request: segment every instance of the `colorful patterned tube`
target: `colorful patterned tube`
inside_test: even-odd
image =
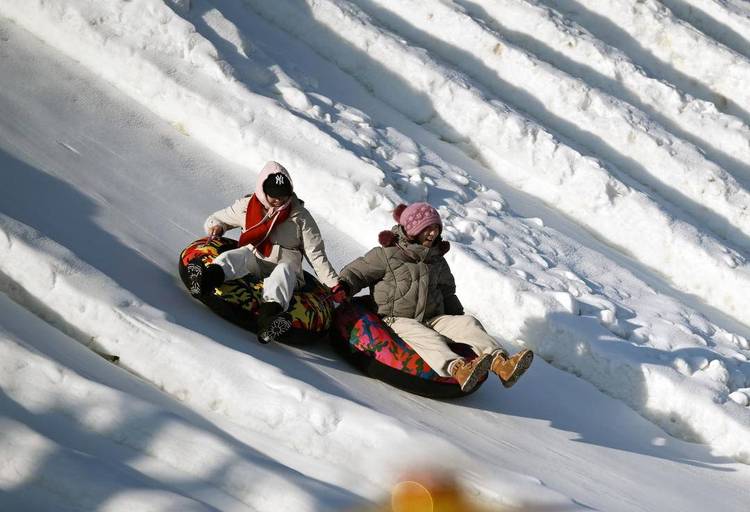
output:
[[[305,271],[305,286],[296,291],[290,305],[289,312],[292,317],[292,329],[278,341],[292,344],[307,343],[325,337],[331,324],[333,305],[330,299],[330,291],[310,274]],[[226,282],[211,294],[199,299],[207,305],[211,310],[230,321],[253,332],[257,332],[257,309],[262,300],[263,283],[247,275],[246,277]],[[223,252],[237,247],[237,241],[227,238],[215,238],[209,242],[206,237],[193,242],[182,251],[179,261],[179,273],[184,285],[188,288],[186,265],[194,261],[199,261],[206,265]]]
[[[472,391],[464,392],[453,378],[439,376],[406,342],[393,332],[383,320],[375,313],[369,297],[359,297],[348,303],[342,305],[335,310],[330,337],[334,348],[365,374],[412,393],[433,398],[454,398],[468,395],[477,390],[486,379],[486,376]],[[467,345],[457,343],[449,345],[451,349],[459,355],[470,359],[476,356]]]

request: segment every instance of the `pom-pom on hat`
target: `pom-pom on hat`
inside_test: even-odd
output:
[[[394,209],[393,217],[404,229],[406,233],[409,237],[416,237],[421,231],[430,226],[435,224],[439,225],[442,231],[442,221],[436,209],[427,203],[423,202],[418,202],[408,206],[401,204]]]

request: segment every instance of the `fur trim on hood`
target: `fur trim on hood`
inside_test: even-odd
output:
[[[396,226],[391,230],[385,230],[379,233],[378,240],[381,246],[386,247],[396,246],[400,238],[397,230],[401,231],[404,229],[400,226]],[[438,248],[441,256],[446,254],[450,249],[450,243],[441,239],[438,239]]]

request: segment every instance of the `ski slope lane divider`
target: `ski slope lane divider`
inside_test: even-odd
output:
[[[741,181],[748,183],[750,176],[750,127],[737,117],[719,111],[714,103],[693,97],[677,89],[670,83],[653,78],[619,49],[598,39],[583,27],[553,9],[523,0],[500,0],[480,4],[471,0],[458,0],[466,13],[500,34],[503,38],[563,71],[634,106],[645,113],[672,133],[704,150],[710,158]]]
[[[750,195],[729,173],[705,157],[696,147],[673,135],[635,108],[559,70],[511,44],[469,16],[444,3],[413,0],[354,0],[366,11],[393,32],[415,42],[474,79],[481,87],[532,116],[545,127],[587,148],[588,152],[615,166],[709,226],[722,237],[750,251]],[[750,148],[748,139],[742,147]]]
[[[671,358],[685,366],[690,366],[674,354],[663,353],[650,347],[622,342],[593,317],[577,318],[568,315],[551,315],[543,322],[534,322],[529,325],[527,335],[537,340],[539,353],[549,355],[553,365],[583,378],[595,386],[639,411],[643,416],[661,427],[671,435],[688,441],[705,443],[712,447],[714,453],[728,455],[744,463],[750,463],[750,408],[727,398],[725,387],[717,380],[708,385],[708,376],[714,372],[727,373],[727,366],[717,358],[698,372],[675,364],[676,368],[664,364],[664,358]]]
[[[662,0],[660,1],[679,18],[725,46],[744,56],[746,59],[750,59],[750,8],[744,0]]]
[[[750,69],[750,60],[712,39],[687,23],[680,20],[662,3],[656,0],[646,0],[635,2],[628,0],[612,0],[605,2],[598,0],[578,0],[561,2],[557,0],[540,0],[545,4],[556,9],[585,27],[610,44],[617,46],[629,53],[635,63],[642,66],[655,76],[669,81],[679,89],[692,95],[714,103],[721,110],[742,118],[746,123],[750,122],[750,92],[746,85]]]

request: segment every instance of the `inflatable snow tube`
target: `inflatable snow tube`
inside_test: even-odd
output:
[[[429,365],[374,312],[374,306],[369,298],[358,298],[336,308],[330,335],[331,343],[337,351],[365,374],[412,393],[433,398],[455,398],[469,395],[478,389],[486,379],[486,376],[471,391],[463,392],[455,379],[438,375]],[[461,343],[454,343],[449,346],[457,355],[472,359],[476,356],[469,346]]]
[[[326,336],[332,320],[333,304],[330,298],[330,291],[309,273],[305,272],[305,286],[296,291],[288,311],[292,318],[292,329],[278,341],[293,344],[309,342]],[[213,311],[227,320],[253,332],[257,332],[257,316],[258,306],[262,302],[263,284],[249,276],[239,279],[228,281],[216,289],[213,293],[199,299]],[[237,241],[227,238],[216,238],[208,243],[206,237],[193,242],[182,251],[179,262],[179,271],[182,282],[189,289],[186,266],[193,261],[199,261],[206,265],[223,252],[237,247]]]

